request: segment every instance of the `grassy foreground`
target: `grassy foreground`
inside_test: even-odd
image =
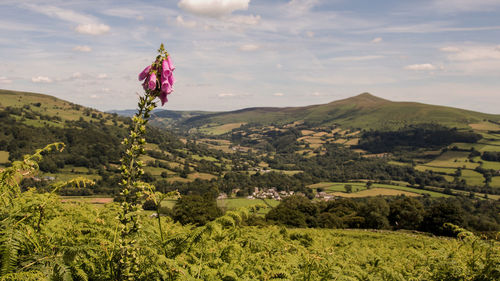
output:
[[[257,227],[245,226],[245,218],[252,214],[247,210],[232,211],[203,227],[185,226],[173,222],[167,217],[161,217],[163,238],[160,234],[157,219],[143,216],[141,229],[137,235],[137,262],[140,269],[135,280],[496,280],[500,275],[500,248],[498,242],[488,242],[466,234],[460,239],[434,237],[419,233],[366,230],[290,229],[276,226]],[[44,196],[27,193],[23,201],[40,200],[42,196],[50,209],[50,216],[46,217],[38,230],[36,219],[23,221],[19,226],[28,232],[13,234],[20,243],[14,262],[0,280],[112,280],[114,251],[118,250],[115,242],[118,224],[117,218],[118,205],[114,202],[100,209],[87,203],[61,203],[56,197],[48,198]],[[37,247],[31,247],[34,240]],[[59,275],[67,278],[56,279]],[[9,241],[4,241],[3,248]]]

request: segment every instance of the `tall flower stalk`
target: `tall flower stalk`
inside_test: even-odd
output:
[[[138,110],[132,120],[129,136],[124,139],[122,143],[125,147],[125,152],[121,160],[121,182],[122,190],[120,194],[122,199],[121,206],[121,211],[119,215],[121,226],[119,242],[120,247],[116,261],[118,264],[116,268],[113,272],[116,280],[134,280],[137,272],[139,271],[137,258],[138,258],[137,248],[135,246],[135,236],[140,227],[140,218],[139,213],[141,200],[145,194],[149,193],[153,189],[150,185],[143,182],[140,179],[144,172],[143,168],[144,164],[140,159],[140,155],[144,155],[146,140],[146,128],[151,112],[157,107],[155,100],[158,97],[163,105],[167,100],[167,95],[172,93],[174,80],[173,73],[174,67],[170,57],[164,48],[162,43],[154,62],[143,70],[139,75],[139,81],[144,80],[143,85],[145,94],[139,98],[138,106]]]

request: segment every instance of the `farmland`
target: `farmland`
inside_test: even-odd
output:
[[[427,194],[433,197],[447,197],[448,195],[438,192],[416,189],[417,188],[406,187],[406,185],[400,185],[380,184],[376,183],[372,184],[371,189],[367,189],[366,182],[362,183],[358,182],[344,182],[342,183],[325,182],[314,184],[309,186],[309,188],[323,190],[329,194],[336,196],[343,197],[366,197],[382,195],[382,196],[392,195],[390,196],[401,195],[417,196]],[[346,193],[345,185],[351,185],[353,189],[353,193]]]

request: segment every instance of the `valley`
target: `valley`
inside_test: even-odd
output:
[[[498,252],[500,182],[499,117],[455,110],[471,119],[434,124],[432,114],[422,123],[406,121],[382,126],[357,119],[352,109],[369,103],[390,103],[365,94],[353,98],[354,105],[341,104],[350,108],[353,118],[344,124],[346,116],[338,122],[293,118],[279,112],[274,122],[252,119],[224,118],[227,122],[211,123],[225,113],[182,113],[154,115],[145,135],[144,153],[139,159],[145,172],[140,178],[145,186],[154,185],[156,192],[140,199],[140,207],[135,214],[142,222],[138,244],[141,257],[154,258],[155,262],[140,260],[141,264],[147,263],[153,276],[167,268],[173,269],[172,278],[182,278],[174,272],[190,271],[192,275],[215,280],[222,276],[228,280],[268,277],[272,279],[321,278],[409,278],[418,274],[428,280],[442,280],[442,276],[497,276],[491,268],[499,259],[490,252]],[[66,143],[64,150],[43,152],[35,171],[17,182],[22,195],[6,198],[15,206],[41,211],[50,206],[50,216],[44,217],[43,234],[36,231],[41,219],[29,219],[23,227],[35,226],[31,233],[63,240],[69,249],[81,247],[81,237],[99,237],[100,245],[85,241],[86,248],[68,267],[81,268],[105,259],[115,245],[118,211],[122,200],[120,168],[121,143],[131,123],[130,117],[90,109],[45,95],[0,90],[0,173],[8,178],[12,166],[25,155],[54,142]],[[93,280],[113,269],[108,267],[101,271],[81,273]],[[36,280],[41,277],[36,269],[19,273]],[[39,263],[29,254],[17,256],[18,260]],[[55,256],[49,262],[67,263]],[[213,262],[224,269],[212,270]],[[8,218],[17,218],[16,208]],[[63,183],[78,177],[77,182]],[[4,249],[11,244],[3,240]],[[161,120],[165,116],[178,119]]]

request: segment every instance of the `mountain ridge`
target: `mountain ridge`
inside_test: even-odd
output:
[[[200,127],[208,124],[212,125],[222,125],[232,123],[249,123],[265,125],[272,124],[284,124],[299,121],[303,121],[315,126],[339,125],[343,127],[366,129],[384,129],[389,130],[401,128],[407,125],[423,123],[439,123],[450,127],[469,128],[468,124],[489,120],[500,122],[500,114],[492,114],[446,106],[436,105],[407,101],[393,101],[378,97],[366,92],[355,96],[322,104],[294,107],[253,107],[221,112],[199,111],[180,111],[156,109],[150,124],[160,127],[179,127],[185,129]],[[55,99],[65,102],[69,107],[75,104],[49,95],[36,93],[4,90],[0,90],[1,95],[33,95],[37,97],[48,99]],[[114,110],[106,112],[129,116],[136,110]],[[4,102],[0,100],[0,106],[8,106]]]
[[[296,121],[304,121],[314,125],[337,125],[354,128],[367,129],[396,129],[410,124],[427,123],[439,123],[448,126],[466,128],[471,123],[476,123],[485,120],[500,121],[500,115],[483,113],[469,110],[445,106],[425,104],[425,103],[392,101],[375,96],[369,93],[363,93],[356,96],[327,103],[300,107],[260,107],[248,108],[232,111],[209,114],[203,116],[185,120],[181,125],[189,127],[198,127],[206,124],[251,123],[258,123],[264,125],[275,123],[290,123]]]

